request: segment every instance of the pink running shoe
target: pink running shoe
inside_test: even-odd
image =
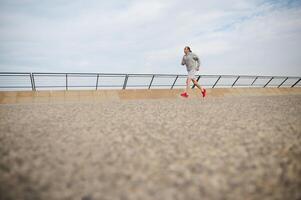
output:
[[[201,92],[203,97],[203,99],[206,95],[206,89],[205,89]]]
[[[182,94],[181,92],[181,96],[187,98],[189,95],[188,96],[187,92],[183,92]]]

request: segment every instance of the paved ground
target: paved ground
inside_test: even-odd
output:
[[[236,97],[209,99],[204,101],[192,100],[148,100],[116,101],[90,104],[86,103],[18,105],[0,105],[0,200],[23,199],[29,200],[42,199],[52,200],[77,199],[93,200],[100,199],[153,199],[157,200],[224,199],[301,199],[301,95],[293,96],[245,97]]]

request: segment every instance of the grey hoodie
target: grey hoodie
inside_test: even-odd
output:
[[[186,65],[187,70],[188,72],[192,70],[192,69],[199,70],[200,65],[201,63],[199,57],[195,54],[191,52],[187,53],[189,54],[183,56],[182,63],[180,64],[185,65]]]

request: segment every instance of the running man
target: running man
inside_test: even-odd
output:
[[[186,99],[189,95],[187,93],[189,89],[191,80],[199,89],[200,89],[203,97],[207,96],[206,95],[206,89],[201,87],[196,80],[196,79],[195,75],[196,71],[199,71],[200,64],[200,60],[198,56],[191,51],[190,47],[186,46],[184,49],[185,56],[184,54],[181,65],[186,65],[186,67],[188,74],[186,82],[186,87],[184,92],[182,93],[181,94],[182,97],[186,97]]]

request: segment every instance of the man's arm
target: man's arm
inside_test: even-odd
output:
[[[195,53],[193,56],[193,58],[196,62],[197,60],[197,71],[198,71],[201,64],[201,62],[199,58]]]
[[[183,65],[187,64],[185,62],[184,56],[183,56],[181,64]]]

